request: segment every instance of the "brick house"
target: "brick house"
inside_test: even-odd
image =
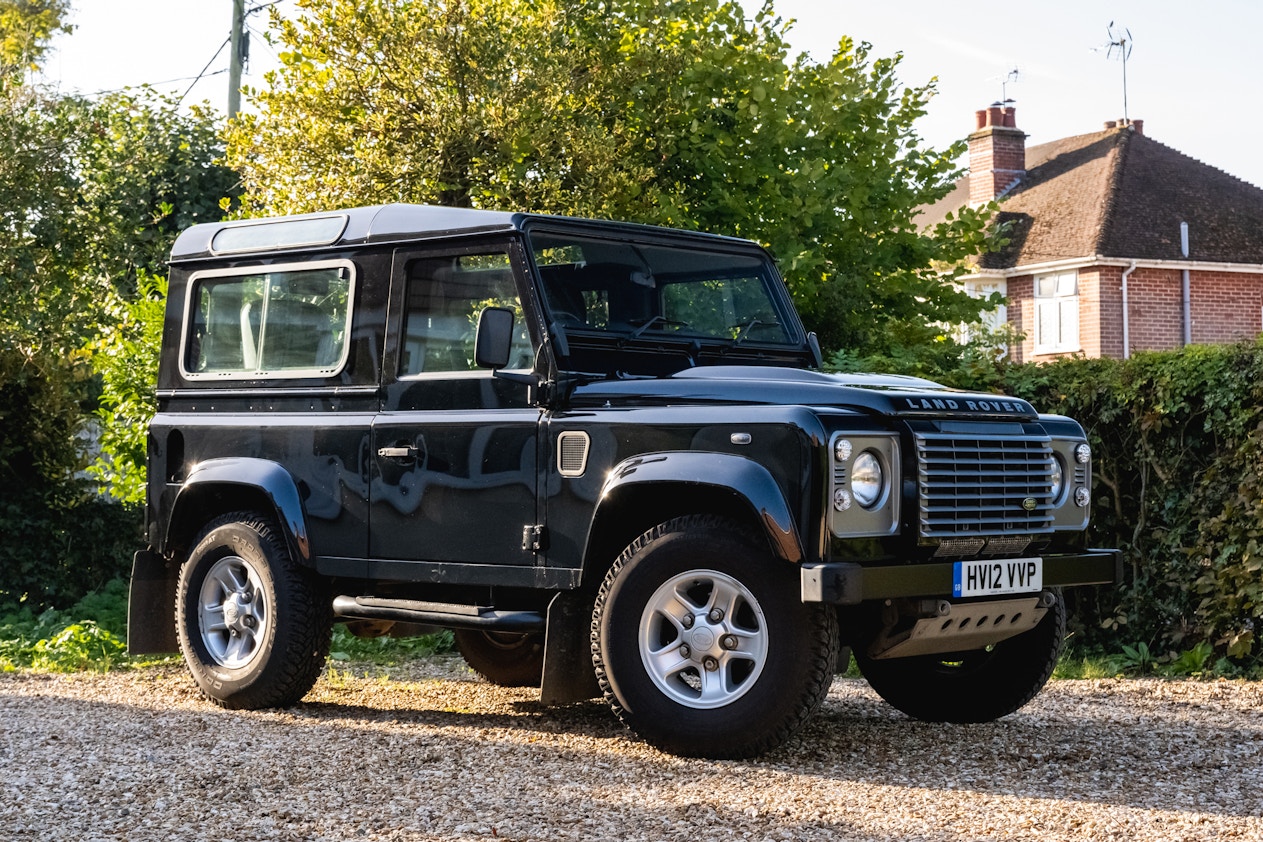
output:
[[[1228,342],[1254,337],[1263,332],[1263,190],[1146,137],[1142,120],[1108,122],[1102,130],[1027,148],[1012,107],[993,107],[977,112],[976,130],[969,137],[969,172],[950,195],[925,210],[923,223],[932,224],[963,204],[978,205],[996,199],[1000,205],[999,220],[1010,223],[1010,244],[1001,252],[980,257],[976,271],[963,280],[968,290],[980,294],[997,291],[1007,296],[1008,305],[1000,315],[1025,337],[1011,352],[1017,362],[1067,355],[1126,357],[1135,351],[1169,349],[1187,344]]]

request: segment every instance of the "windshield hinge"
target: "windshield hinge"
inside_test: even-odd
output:
[[[541,524],[528,524],[523,527],[522,548],[525,551],[539,552],[547,549],[547,528]]]

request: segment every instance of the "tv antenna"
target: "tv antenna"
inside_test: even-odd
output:
[[[1124,122],[1129,122],[1127,96],[1127,86],[1126,65],[1134,43],[1130,30],[1125,27],[1121,27],[1121,32],[1115,32],[1115,24],[1112,20],[1107,27],[1107,32],[1109,39],[1106,49],[1107,57],[1111,59],[1117,56],[1121,59],[1123,71]]]
[[[1002,93],[1000,102],[1003,107],[1013,103],[1015,101],[1007,97],[1007,85],[1011,83],[1018,83],[1020,75],[1019,68],[1015,66],[1001,80],[1001,85]]]

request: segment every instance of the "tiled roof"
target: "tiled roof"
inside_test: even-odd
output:
[[[979,262],[984,268],[1005,269],[1071,258],[1094,256],[1148,260],[1181,260],[1180,222],[1189,222],[1191,261],[1263,264],[1263,190],[1123,126],[1027,148],[1025,178],[1001,200],[1000,219],[1011,222],[1010,243],[1002,253],[984,255]],[[968,200],[968,175],[945,198],[925,209],[921,224],[933,224]]]

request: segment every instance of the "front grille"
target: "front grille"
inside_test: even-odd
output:
[[[1050,438],[1043,436],[1025,436],[965,437],[949,434],[922,433],[915,436],[918,463],[919,533],[922,538],[937,538],[1047,532],[1052,526],[1051,484],[1053,457]]]

